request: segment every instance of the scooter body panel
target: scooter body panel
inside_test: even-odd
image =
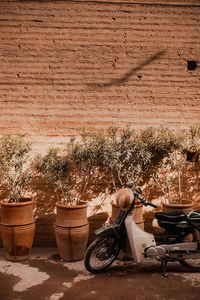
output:
[[[135,261],[135,262],[139,263],[145,260],[144,253],[144,249],[148,247],[155,246],[156,246],[156,242],[154,237],[155,236],[151,234],[144,231],[137,226],[133,219],[133,214],[131,211],[126,218],[125,222],[125,226],[127,234],[133,257]]]

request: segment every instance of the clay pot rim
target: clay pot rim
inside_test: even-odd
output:
[[[10,200],[6,199],[2,200],[0,202],[1,207],[2,206],[14,207],[19,206],[26,206],[31,204],[35,201],[31,200],[33,199],[29,197],[24,197],[20,198],[26,200],[27,201],[19,202],[15,202],[11,203],[7,202]]]
[[[88,207],[88,203],[85,201],[81,201],[82,204],[74,205],[66,204],[62,204],[58,201],[57,203],[56,201],[56,206],[61,208],[74,209],[83,208]]]
[[[184,200],[180,203],[168,203],[162,202],[162,206],[163,205],[167,207],[184,207],[182,208],[190,207],[194,206],[194,201],[186,200]]]

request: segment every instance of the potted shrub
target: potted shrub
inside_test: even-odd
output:
[[[91,198],[91,194],[98,194],[99,190],[97,188],[97,179],[98,183],[102,182],[102,173],[99,168],[99,164],[100,156],[103,151],[105,142],[105,135],[101,132],[96,133],[82,132],[80,140],[71,139],[71,141],[67,144],[67,148],[70,158],[73,162],[76,167],[76,188],[81,196],[86,199]],[[95,182],[95,189],[94,187]]]
[[[35,226],[33,215],[33,202],[31,198],[26,196],[28,190],[28,186],[31,176],[29,158],[29,153],[31,149],[31,144],[24,141],[22,136],[16,137],[9,135],[1,137],[0,142],[0,160],[1,182],[1,186],[4,190],[3,195],[4,200],[1,201],[1,211],[2,215],[1,224],[1,232],[2,240],[5,251],[5,256],[8,260],[17,261],[27,259],[30,255],[34,236]]]
[[[97,174],[98,185],[104,177],[106,186],[101,185],[102,193],[104,188],[106,193],[111,193],[115,192],[134,176],[134,182],[138,182],[141,180],[140,176],[143,165],[147,164],[149,158],[144,149],[146,145],[139,144],[138,135],[133,130],[128,127],[122,130],[112,127],[107,130],[107,132],[89,133],[84,134],[79,142],[71,143],[71,156],[73,160],[79,167],[80,171],[87,175],[87,182],[91,181],[91,177],[95,178],[95,174]],[[115,218],[119,212],[119,207],[111,200],[112,212],[111,220],[115,219]],[[143,213],[141,204],[138,208],[137,217],[142,226],[144,225],[143,220]],[[138,151],[142,148],[145,151]]]
[[[184,149],[182,150],[186,153],[187,157],[187,160],[190,162],[199,162],[200,152],[200,125],[193,125],[195,126],[191,126],[189,130],[189,135],[188,133],[187,138]]]
[[[183,175],[187,169],[188,162],[183,154],[181,149],[177,150],[177,149],[171,153],[162,161],[162,165],[158,172],[154,176],[154,181],[163,193],[165,195],[162,203],[163,211],[175,211],[179,210],[183,211],[192,210],[194,205],[193,201],[188,198],[187,186],[183,182]],[[184,193],[183,190],[183,184],[184,186]]]
[[[105,132],[92,133],[84,132],[82,135],[80,140],[76,141],[73,140],[69,143],[68,148],[70,152],[70,157],[78,168],[81,179],[80,189],[81,194],[86,195],[89,189],[92,189],[92,195],[104,192],[107,194],[117,191],[118,187],[122,187],[124,183],[135,175],[135,180],[140,171],[140,165],[135,161],[139,161],[138,157],[140,154],[139,152],[136,158],[136,151],[130,147],[130,143],[135,135],[134,131],[129,128],[127,128],[121,131],[117,128],[111,127]],[[111,204],[113,209],[113,219],[119,209],[111,200]],[[135,156],[133,156],[134,150],[135,152]]]
[[[148,128],[140,133],[136,133],[135,131],[128,127],[122,130],[118,128],[112,127],[107,130],[107,132],[89,133],[83,134],[81,139],[77,142],[74,141],[69,144],[70,152],[70,156],[79,168],[80,172],[83,176],[82,185],[81,183],[83,193],[88,189],[84,188],[93,177],[94,179],[97,173],[99,184],[103,177],[107,179],[105,193],[110,193],[115,192],[131,180],[134,180],[135,185],[137,185],[144,182],[149,174],[158,166],[160,161],[170,152],[177,147],[179,140],[170,130],[163,126],[157,130],[152,128]],[[115,218],[119,211],[119,209],[113,201],[111,201],[112,209],[112,220]],[[140,215],[142,215],[142,207],[139,208]],[[141,220],[143,216],[138,217]]]
[[[87,217],[87,203],[81,200],[71,192],[71,175],[69,165],[70,164],[66,156],[59,153],[59,150],[51,148],[45,156],[37,156],[35,163],[38,172],[44,176],[48,183],[53,185],[56,192],[60,193],[61,200],[56,203],[56,222],[54,226],[55,230],[56,241],[58,249],[59,256],[66,261],[74,261],[83,259],[84,254],[87,243],[89,232],[89,227]]]
[[[128,182],[134,179],[134,185],[140,183],[142,179],[141,173],[143,168],[149,161],[149,152],[146,146],[140,139],[138,135],[131,129],[128,127],[120,131],[116,128],[110,128],[108,132],[105,145],[104,150],[101,155],[101,164],[104,171],[109,175],[112,180],[113,187],[116,194],[117,188],[121,188]],[[137,205],[135,211],[133,218],[138,225],[144,230],[143,209],[143,205]],[[115,220],[119,213],[120,209],[114,201],[111,201],[112,213],[111,218],[111,222]]]
[[[102,162],[103,168],[112,176],[114,188],[116,187],[116,183],[120,183],[122,187],[127,182],[133,178],[135,185],[148,181],[148,176],[151,176],[152,172],[157,169],[157,168],[164,157],[178,147],[180,143],[180,138],[171,132],[168,128],[162,126],[156,130],[153,128],[148,128],[144,130],[139,134],[137,134],[129,128],[125,129],[120,133],[115,129],[110,130],[105,149],[102,155]],[[112,219],[114,219],[118,210],[115,203],[111,202],[113,214]],[[142,208],[138,207],[138,212],[142,213]],[[142,218],[139,215],[140,222]]]

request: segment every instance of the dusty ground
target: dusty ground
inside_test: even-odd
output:
[[[107,271],[99,275],[94,275],[87,272],[84,267],[83,261],[72,263],[67,263],[60,260],[58,256],[55,248],[33,248],[31,260],[24,262],[20,262],[14,263],[7,261],[3,258],[3,249],[0,249],[0,299],[5,300],[23,300],[21,299],[41,300],[45,299],[54,300],[90,299],[101,300],[134,299],[138,300],[171,299],[191,299],[200,299],[200,273],[188,273],[178,264],[169,264],[168,269],[169,278],[163,277],[159,272],[159,263],[147,263],[138,267],[131,262],[116,261]]]

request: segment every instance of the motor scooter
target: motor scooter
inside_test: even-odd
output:
[[[200,271],[200,210],[185,212],[156,212],[155,215],[159,226],[165,229],[163,234],[156,236],[150,233],[144,231],[135,224],[133,217],[135,205],[140,203],[146,206],[151,206],[157,209],[157,206],[145,200],[141,188],[137,187],[133,193],[132,189],[126,187],[119,190],[116,196],[116,201],[121,210],[116,220],[112,223],[107,224],[96,230],[97,238],[91,243],[86,251],[84,260],[85,268],[90,272],[96,274],[102,272],[110,266],[117,258],[121,249],[130,249],[134,262],[139,264],[147,260],[155,259],[161,263],[161,273],[165,275],[167,263],[177,261],[185,267],[191,270]]]

